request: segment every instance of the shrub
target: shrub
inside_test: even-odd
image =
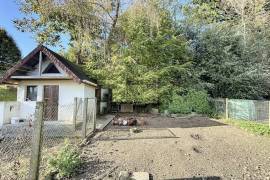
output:
[[[169,104],[169,108],[168,109],[170,113],[176,113],[187,114],[192,112],[190,106],[189,108],[189,104],[186,101],[186,97],[184,96],[180,96],[175,94],[172,98],[172,102]]]
[[[182,95],[182,96],[175,94],[172,96],[172,100],[169,105],[168,109],[170,113],[176,113],[187,114],[193,112],[199,113],[202,114],[209,114],[213,111],[210,109],[212,109],[208,100],[208,95],[206,92],[202,91],[201,91],[189,90],[186,95]]]
[[[190,91],[189,91],[187,95],[186,100],[193,112],[195,112],[203,114],[210,114],[211,112],[211,107],[208,99],[208,95],[207,93],[203,91],[198,91],[192,90]]]
[[[81,164],[81,160],[79,155],[79,151],[77,147],[76,147],[71,144],[66,140],[63,147],[62,147],[56,155],[57,156],[50,157],[48,162],[49,164],[49,168],[52,170],[50,171],[55,171],[59,174],[58,175],[60,178],[65,177],[70,177],[80,165]]]

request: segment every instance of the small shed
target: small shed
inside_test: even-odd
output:
[[[70,122],[72,121],[74,98],[96,98],[96,91],[99,87],[96,81],[85,74],[80,67],[44,46],[40,45],[36,48],[22,60],[17,64],[6,72],[1,82],[4,84],[13,84],[17,85],[17,102],[0,104],[2,106],[6,109],[16,109],[16,116],[23,119],[28,119],[34,114],[37,101],[45,101],[45,120],[54,121],[61,121]],[[11,116],[15,116],[15,113],[10,113],[9,117],[5,117],[5,123],[10,122]],[[104,102],[102,105],[102,109],[104,109]],[[4,107],[8,105],[11,107]],[[0,110],[0,112],[5,110]]]

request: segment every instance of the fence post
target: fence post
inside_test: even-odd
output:
[[[29,179],[32,180],[38,180],[39,174],[40,156],[42,141],[42,131],[44,123],[43,119],[44,113],[44,103],[42,102],[37,102],[36,104],[35,117],[33,135],[32,144],[32,148],[30,164],[29,175]]]
[[[87,121],[87,113],[88,99],[86,98],[84,98],[83,107],[83,120],[82,133],[82,137],[85,138],[86,137],[86,133]]]
[[[93,132],[95,132],[96,128],[96,115],[97,111],[96,113],[97,109],[97,106],[96,108],[97,104],[97,99],[95,96],[94,102],[93,115]]]
[[[74,131],[76,131],[76,127],[77,115],[78,108],[77,107],[77,101],[78,103],[77,98],[76,96],[74,99],[73,115],[73,127]]]
[[[225,119],[228,119],[229,115],[228,108],[228,98],[225,98]]]

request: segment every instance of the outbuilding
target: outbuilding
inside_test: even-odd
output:
[[[0,105],[0,111],[3,115],[2,120],[2,124],[10,123],[12,117],[18,117],[21,119],[30,119],[34,115],[36,104],[36,102],[41,101],[45,102],[44,114],[45,120],[52,121],[71,121],[73,113],[74,98],[85,98],[94,99],[96,103],[96,92],[99,92],[99,97],[107,96],[109,95],[103,94],[101,96],[100,92],[106,93],[110,91],[102,89],[98,86],[97,81],[91,78],[77,65],[66,59],[62,56],[42,45],[40,45],[36,48],[22,60],[17,64],[6,72],[1,81],[2,84],[13,84],[17,85],[17,102],[2,103],[3,108]],[[104,101],[101,105],[99,102],[98,106],[103,106],[96,108],[102,111],[107,105]]]

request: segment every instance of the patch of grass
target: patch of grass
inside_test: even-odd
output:
[[[222,121],[227,124],[229,124],[238,127],[254,134],[265,136],[269,136],[270,138],[270,128],[268,124],[264,124],[252,121],[244,120],[237,120],[231,119],[225,120],[223,119]]]
[[[71,144],[68,140],[65,140],[64,145],[64,146],[60,148],[56,155],[52,156],[48,161],[49,165],[49,168],[51,172],[56,172],[58,177],[61,179],[61,178],[68,177],[75,173],[77,167],[78,168],[81,164],[82,162],[80,156],[79,149],[75,146]]]
[[[11,87],[4,86],[0,86],[0,101],[16,101],[17,96],[16,93],[16,89]]]

